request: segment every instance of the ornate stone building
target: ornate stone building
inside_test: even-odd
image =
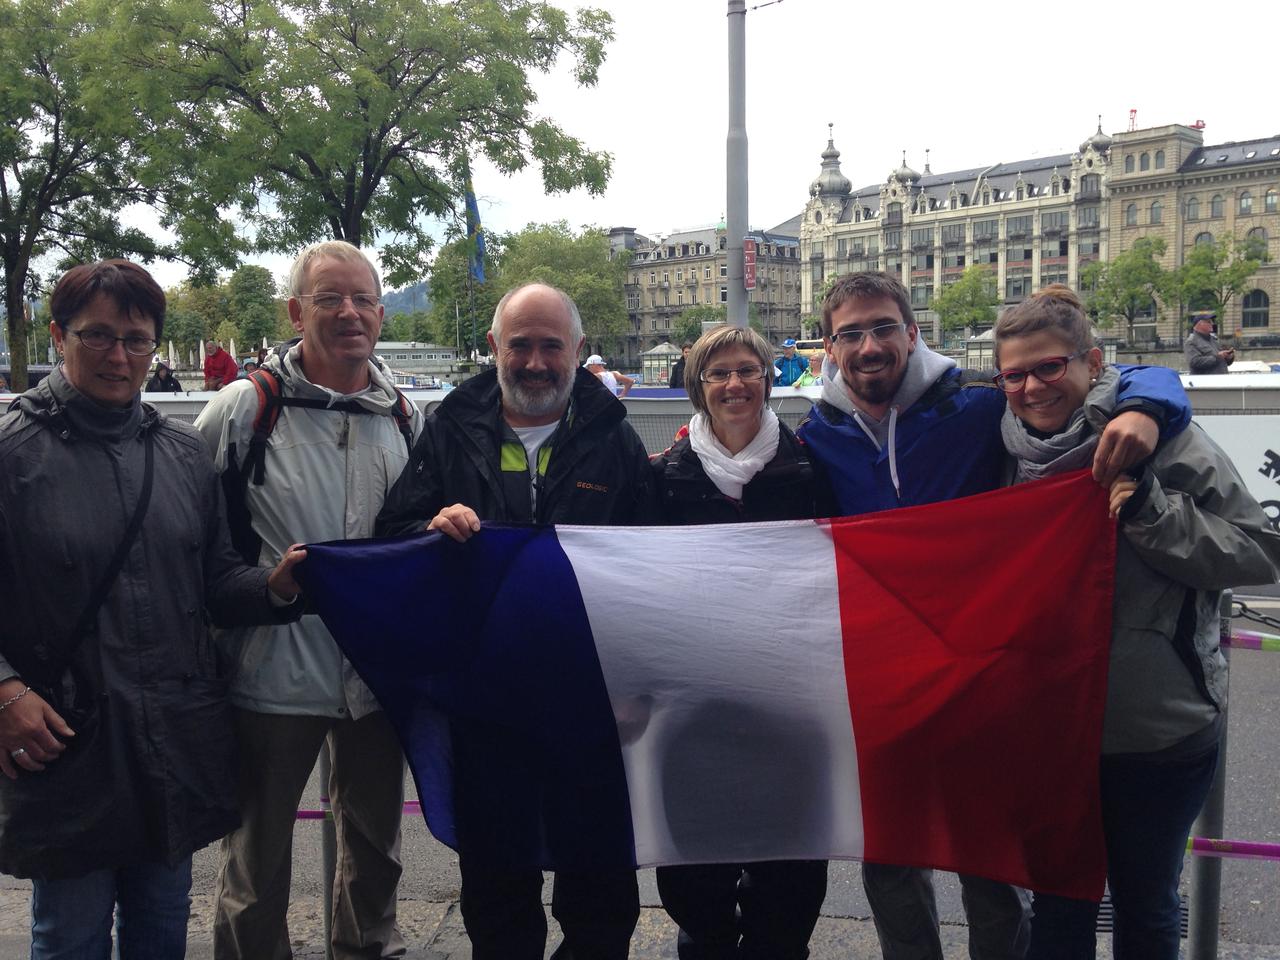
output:
[[[934,174],[927,162],[921,174],[904,163],[879,184],[856,189],[840,171],[839,152],[829,138],[818,177],[812,182],[799,233],[803,270],[801,294],[806,316],[814,314],[828,277],[856,270],[879,269],[897,273],[908,288],[927,335],[931,333],[929,306],[936,294],[974,262],[991,267],[1006,305],[1052,282],[1077,286],[1083,265],[1125,251],[1138,237],[1158,233],[1166,238],[1165,268],[1180,266],[1190,245],[1210,237],[1263,238],[1275,260],[1280,220],[1276,199],[1280,184],[1280,138],[1205,147],[1200,129],[1176,125],[1107,135],[1099,128],[1072,153]],[[1275,262],[1258,271],[1248,292],[1230,305],[1220,325],[1225,332],[1269,333],[1271,300],[1279,293]],[[1186,326],[1175,304],[1134,329],[1137,339],[1178,340]]]
[[[627,250],[632,253],[625,288],[629,327],[623,356],[617,361],[629,369],[638,368],[640,354],[673,337],[679,315],[692,306],[720,306],[728,301],[726,230],[723,222],[715,226],[675,231],[666,237],[648,238],[625,226],[610,229],[611,247],[616,251]],[[776,345],[789,336],[797,336],[800,330],[801,278],[800,243],[795,231],[800,219],[796,218],[768,231],[752,231],[747,235],[757,241],[757,285],[748,299],[768,338]]]

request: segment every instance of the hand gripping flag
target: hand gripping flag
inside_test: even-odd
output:
[[[434,535],[310,546],[303,570],[307,591],[350,660],[376,694],[402,738],[430,829],[441,841],[498,864],[570,869],[783,859],[852,858],[961,871],[1067,896],[1100,897],[1105,860],[1098,802],[1098,763],[1109,644],[1115,536],[1104,490],[1082,473],[946,503],[832,521],[638,528],[486,526],[464,546]]]

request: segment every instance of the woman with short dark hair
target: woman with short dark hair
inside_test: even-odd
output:
[[[653,462],[664,523],[687,524],[803,519],[831,516],[833,500],[824,475],[807,455],[802,444],[768,406],[773,380],[773,350],[763,338],[749,329],[723,325],[706,333],[694,344],[688,357],[684,384],[695,411],[687,434]],[[767,957],[777,960],[803,960],[808,954],[808,943],[825,897],[827,861],[790,861],[658,867],[657,882],[664,907],[679,926],[680,957],[716,958]]]
[[[0,871],[32,880],[32,958],[108,956],[115,915],[120,958],[181,958],[185,952],[192,851],[223,835],[238,822],[230,711],[207,620],[230,624],[292,619],[298,589],[290,570],[305,554],[296,550],[273,571],[245,567],[230,546],[210,454],[194,427],[162,416],[138,397],[164,326],[165,295],[145,270],[125,260],[109,260],[75,267],[61,278],[52,295],[50,333],[63,362],[0,421],[0,704]]]

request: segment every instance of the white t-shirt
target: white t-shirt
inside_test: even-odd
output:
[[[603,371],[597,375],[606,387],[616,396],[620,396],[622,392],[622,387],[612,373],[608,371]]]
[[[538,452],[543,444],[547,441],[559,426],[559,420],[544,425],[521,427],[512,426],[513,431],[526,449],[526,457],[529,471],[530,483],[531,504],[536,512],[537,500],[537,470]]]

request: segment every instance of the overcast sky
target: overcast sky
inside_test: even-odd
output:
[[[1280,134],[1267,41],[1277,24],[1269,3],[1223,0],[1213,4],[1213,29],[1129,0],[1087,10],[1050,4],[856,3],[851,0],[787,0],[750,9],[746,19],[750,224],[765,230],[801,212],[832,122],[844,174],[858,187],[882,181],[906,151],[909,165],[922,171],[928,147],[934,173],[1073,151],[1095,130],[1099,112],[1106,133],[1124,130],[1135,107],[1138,127],[1204,121],[1207,144]],[[726,0],[597,0],[587,5],[609,9],[615,20],[615,37],[595,88],[576,88],[565,69],[535,82],[541,100],[536,109],[588,144],[613,155],[612,183],[601,198],[584,191],[546,197],[536,170],[507,179],[481,161],[474,164],[473,178],[485,227],[506,232],[530,223],[566,219],[571,225],[632,226],[650,236],[717,222],[724,212],[727,113]],[[282,278],[283,259],[261,260]],[[183,274],[161,269],[166,285]]]

